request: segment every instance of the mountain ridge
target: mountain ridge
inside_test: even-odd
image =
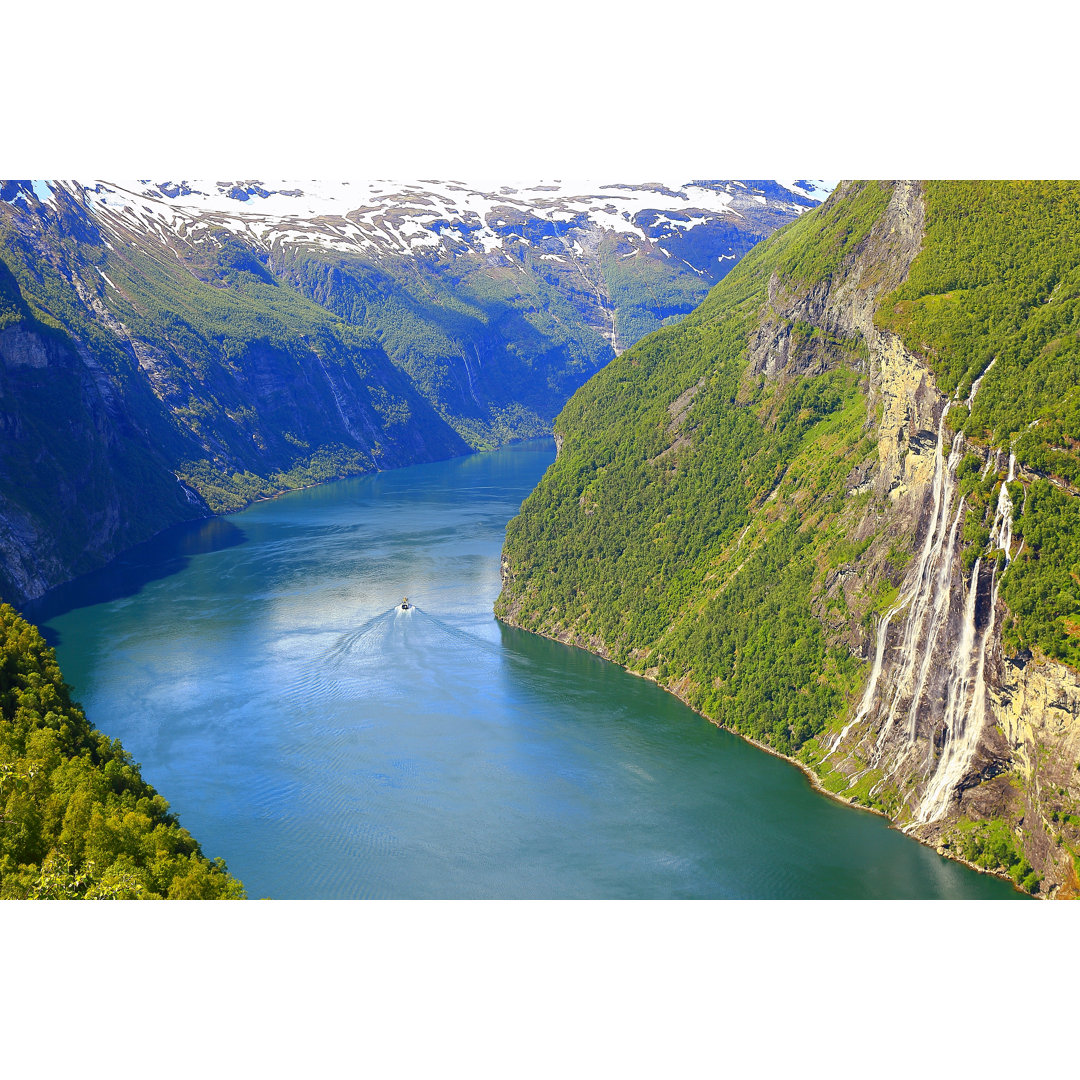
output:
[[[20,602],[98,564],[176,521],[238,509],[257,498],[323,480],[452,455],[550,431],[551,419],[577,385],[647,327],[678,318],[757,238],[814,203],[806,194],[766,182],[759,192],[741,182],[703,181],[680,193],[663,185],[625,185],[583,194],[545,185],[526,195],[506,188],[487,193],[459,184],[366,185],[356,200],[347,184],[275,188],[249,182],[109,184],[105,182],[3,181],[0,186],[0,420],[8,434],[0,453],[0,594]],[[713,209],[685,215],[692,195]],[[677,252],[712,266],[692,267]]]

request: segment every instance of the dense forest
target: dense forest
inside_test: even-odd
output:
[[[894,601],[913,553],[914,533],[889,527],[889,501],[865,482],[877,460],[876,415],[869,403],[866,341],[824,325],[788,321],[786,363],[775,375],[750,362],[755,334],[784,295],[808,306],[843,281],[873,288],[876,268],[858,254],[890,202],[891,184],[858,184],[757,246],[684,322],[643,339],[576,393],[556,421],[561,455],[508,528],[498,614],[531,629],[587,645],[677,691],[705,715],[789,755],[851,715],[870,665],[850,646],[852,621],[868,633]],[[1007,616],[1003,637],[1007,656],[1022,650],[1080,666],[1080,509],[1074,484],[1080,464],[1080,189],[1074,184],[924,184],[925,237],[904,284],[880,300],[874,320],[924,357],[952,404],[948,428],[965,433],[967,452],[957,471],[958,493],[965,500],[960,559],[963,574],[989,549],[990,528],[1011,453],[1015,453],[1013,561],[997,555]],[[856,594],[826,583],[859,571],[861,555],[871,546],[884,552]],[[969,416],[965,400],[978,376],[984,376]]]
[[[680,690],[703,713],[784,752],[793,752],[845,706],[861,676],[862,664],[848,649],[829,644],[811,603],[819,570],[846,550],[841,512],[851,512],[842,481],[875,451],[874,433],[865,426],[866,400],[854,367],[840,362],[821,374],[774,381],[745,371],[749,335],[757,328],[768,281],[779,262],[799,276],[824,272],[865,236],[889,197],[884,189],[872,183],[844,202],[830,204],[780,231],[749,253],[696,311],[679,325],[655,333],[613,362],[572,398],[555,424],[564,441],[560,457],[508,527],[506,549],[510,575],[496,610],[531,629],[557,633],[569,627],[579,639],[605,643],[617,661]],[[818,344],[812,327],[795,327],[795,337],[853,362],[866,354],[860,341],[835,337]]]
[[[92,728],[64,682],[54,654],[37,630],[5,603],[0,606],[0,898],[79,899],[239,899],[245,896],[242,884],[228,873],[223,859],[208,860],[188,831],[181,827],[165,799],[141,778],[139,768],[120,744]]]

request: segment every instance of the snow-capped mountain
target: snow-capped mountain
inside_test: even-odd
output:
[[[692,310],[750,247],[825,198],[830,185],[806,181],[693,180],[661,183],[593,183],[565,180],[522,184],[439,181],[0,181],[0,429],[14,435],[0,443],[0,544],[9,594],[28,597],[184,516],[236,508],[257,497],[318,480],[442,457],[551,431],[551,421],[574,391],[617,353]],[[75,460],[94,480],[89,486],[70,480]],[[82,505],[93,488],[105,507]]]
[[[519,186],[448,181],[396,182],[382,181],[301,182],[221,181],[140,181],[59,184],[76,196],[103,222],[129,228],[140,222],[144,227],[197,238],[200,231],[218,225],[265,247],[308,244],[327,249],[372,255],[492,254],[508,242],[542,246],[543,239],[568,238],[568,247],[574,249],[573,232],[591,228],[618,233],[641,245],[683,240],[693,231],[722,219],[754,221],[769,213],[791,218],[825,198],[832,187],[817,181],[762,182],[710,181],[635,184],[556,180]],[[46,202],[51,196],[53,185],[35,181],[34,192]],[[712,255],[715,260],[737,257],[729,250]],[[554,250],[545,252],[552,259],[570,257]]]

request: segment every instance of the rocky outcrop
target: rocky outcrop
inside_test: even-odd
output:
[[[1009,787],[1002,791],[1004,805],[1022,833],[1025,854],[1045,883],[1047,893],[1066,889],[1075,878],[1077,862],[1074,853],[1080,852],[1080,674],[1063,665],[1026,658],[1004,659],[997,648],[989,691],[990,709],[996,723],[986,741],[987,764],[968,778],[975,783],[960,793],[959,806],[963,811],[967,799],[977,814],[981,788],[994,780],[991,772],[1000,767]]]
[[[44,341],[37,335],[17,325],[0,331],[0,361],[8,370],[22,367],[43,368],[49,366],[48,350]]]
[[[1042,895],[1054,895],[1075,873],[1072,851],[1080,852],[1080,731],[1077,674],[1061,664],[1003,655],[1000,635],[1007,611],[998,596],[1000,570],[1011,557],[1011,503],[1003,485],[992,544],[1001,553],[996,564],[985,558],[965,574],[960,556],[964,504],[957,491],[957,467],[966,452],[976,453],[1006,480],[1002,453],[968,445],[944,423],[949,404],[922,358],[906,349],[898,337],[873,326],[873,312],[880,297],[898,285],[919,248],[922,214],[917,185],[898,183],[885,215],[841,275],[817,295],[782,299],[779,289],[769,291],[774,324],[800,319],[836,334],[855,332],[866,345],[868,413],[877,420],[878,461],[848,489],[873,490],[874,498],[850,533],[871,542],[864,555],[838,568],[826,583],[823,600],[843,589],[849,619],[827,623],[834,638],[861,652],[869,663],[867,682],[841,728],[803,754],[831,791],[882,810],[914,836],[948,853],[1000,872],[1029,864]],[[1003,822],[1016,847],[1013,865],[998,864],[978,845],[978,822]],[[867,601],[884,581],[897,587],[896,599],[873,616],[874,631],[866,634]],[[756,362],[765,373],[782,349],[776,332],[770,344],[759,332]],[[893,563],[898,542],[908,547],[910,561],[902,574]],[[800,362],[788,352],[787,365]]]
[[[161,450],[149,441],[135,420],[145,403],[136,393],[125,409],[119,389],[84,345],[27,319],[0,332],[0,547],[0,599],[21,603],[40,596],[52,586],[92,569],[171,524],[210,513],[203,500],[177,482]]]

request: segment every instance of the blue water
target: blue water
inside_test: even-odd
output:
[[[1015,897],[1009,886],[947,861],[873,817],[815,794],[799,770],[712,726],[658,688],[590,655],[501,625],[492,618],[505,525],[554,457],[548,440],[499,451],[331,484],[256,505],[243,513],[171,531],[101,572],[57,591],[35,615],[57,647],[61,666],[95,725],[123,742],[210,857],[223,856],[254,898],[656,897]],[[405,592],[416,605],[410,612],[397,608]]]

